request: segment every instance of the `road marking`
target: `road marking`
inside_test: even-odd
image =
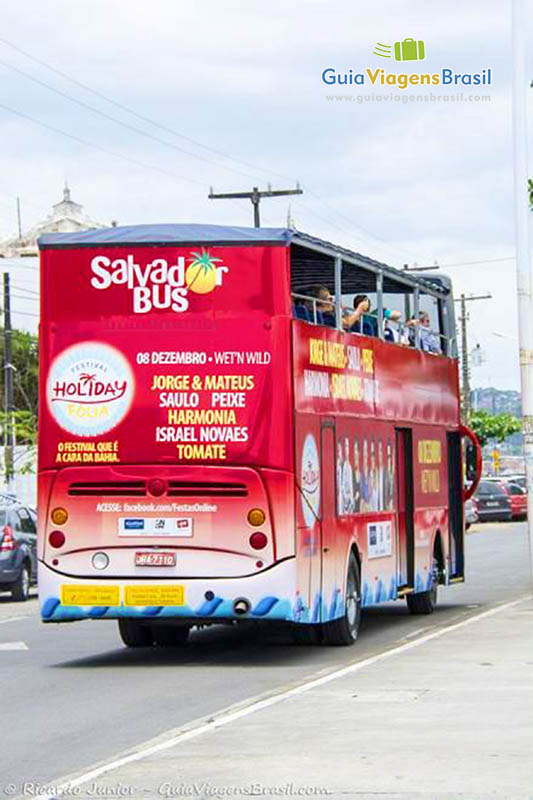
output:
[[[11,642],[0,643],[0,650],[7,651],[17,651],[28,650],[27,645],[22,641],[15,641]]]
[[[25,619],[31,616],[30,614],[23,614],[25,615],[21,615],[9,617],[2,619],[0,619],[0,624],[4,624],[10,622],[16,621],[21,619]]]
[[[213,717],[185,731],[171,736],[165,740],[153,745],[143,746],[138,750],[95,768],[75,778],[56,783],[56,790],[53,794],[39,795],[42,800],[57,800],[65,790],[74,788],[95,780],[104,774],[172,748],[184,742],[191,740],[269,707],[273,706],[289,698],[303,694],[347,675],[352,674],[372,665],[417,647],[486,618],[498,614],[531,598],[529,594],[516,600],[505,603],[456,623],[446,626],[413,641],[406,642],[389,650],[353,663],[316,678],[307,681],[297,686],[262,699],[251,702],[247,705],[236,710],[223,712],[220,717]]]

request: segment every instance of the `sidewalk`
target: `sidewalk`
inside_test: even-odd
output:
[[[326,682],[315,681],[311,688],[253,709],[241,709],[230,722],[217,729],[204,728],[172,746],[120,767],[80,786],[76,796],[176,797],[229,797],[258,796],[357,798],[382,798],[418,800],[434,798],[503,798],[510,800],[533,797],[533,606],[530,600],[460,626],[435,638],[412,642],[381,660],[367,662],[363,667]]]

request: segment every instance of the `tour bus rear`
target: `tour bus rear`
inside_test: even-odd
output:
[[[39,479],[40,589],[43,619],[50,621],[98,616],[133,616],[154,611],[183,616],[233,616],[236,594],[246,594],[252,609],[271,597],[282,599],[271,587],[287,581],[284,564],[294,553],[292,427],[290,365],[290,298],[287,249],[281,241],[223,242],[176,225],[169,228],[141,227],[49,236],[41,240],[41,341]],[[288,611],[275,602],[266,613],[281,618]]]

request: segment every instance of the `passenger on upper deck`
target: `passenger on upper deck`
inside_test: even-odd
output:
[[[314,304],[316,307],[317,323],[330,327],[335,327],[336,325],[334,298],[327,287],[322,285],[316,285],[309,288],[308,293],[311,297],[317,298]],[[314,321],[314,314],[312,306],[311,309],[311,320]]]
[[[345,319],[349,321],[348,331],[371,336],[378,336],[378,327],[377,310],[371,311],[371,299],[366,295],[360,295],[356,295],[353,302],[354,312],[349,312],[345,315]],[[383,317],[385,321],[399,321],[401,317],[401,312],[384,308],[383,311]]]
[[[430,327],[430,318],[428,312],[420,311],[418,318],[407,321],[406,325],[412,329],[411,344],[414,344],[414,329],[418,324],[420,332],[420,346],[423,351],[435,354],[441,354],[441,349],[438,335],[433,332]]]

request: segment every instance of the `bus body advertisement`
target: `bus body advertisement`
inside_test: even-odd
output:
[[[322,631],[340,621],[355,639],[359,608],[406,594],[423,599],[440,582],[463,578],[459,397],[456,359],[422,353],[419,349],[388,344],[379,337],[356,335],[294,318],[294,237],[291,230],[177,226],[140,226],[43,237],[41,247],[41,345],[39,445],[39,576],[42,619],[49,622],[108,617],[132,626],[127,644],[149,643],[158,625],[190,625],[241,619],[278,620]]]

